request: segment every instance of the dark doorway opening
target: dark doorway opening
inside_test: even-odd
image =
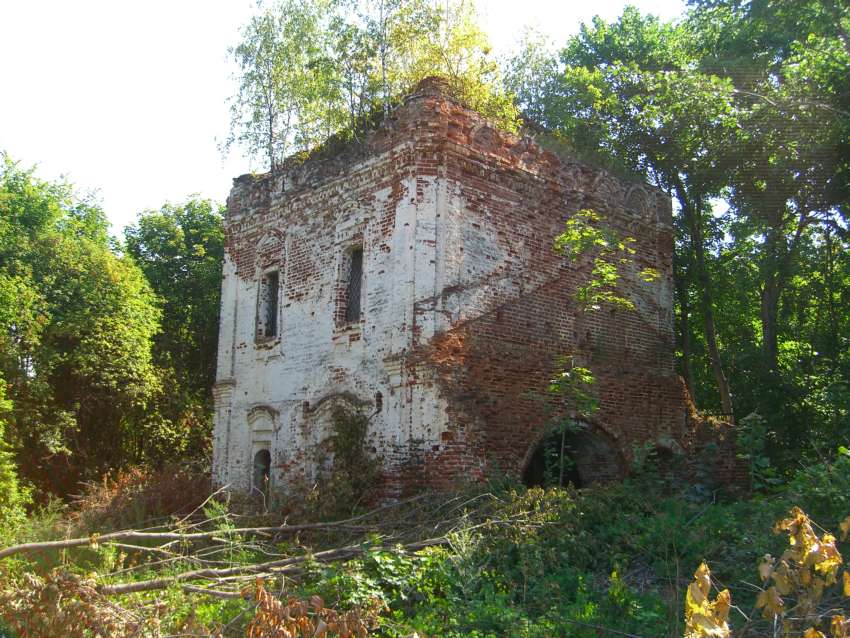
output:
[[[577,487],[585,487],[595,483],[604,483],[622,478],[624,471],[624,461],[611,438],[603,431],[596,427],[586,423],[572,421],[546,435],[536,446],[523,473],[523,482],[528,486],[564,486],[570,483]]]
[[[534,450],[528,463],[523,473],[522,480],[527,487],[542,487],[565,486],[570,483],[577,487],[585,486],[574,458],[575,451],[573,448],[572,433],[566,430],[552,432],[543,438]]]
[[[255,454],[253,464],[253,489],[265,495],[268,495],[268,490],[270,478],[270,474],[271,458],[269,450],[265,449],[261,449]]]

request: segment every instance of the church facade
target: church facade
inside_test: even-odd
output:
[[[425,80],[377,131],[331,157],[316,157],[268,174],[236,178],[228,203],[215,406],[213,480],[237,490],[283,490],[297,481],[314,481],[328,461],[321,453],[337,406],[369,416],[367,451],[381,461],[385,492],[389,497],[420,486],[448,488],[459,482],[480,479],[493,469],[528,475],[542,440],[551,432],[552,409],[545,390],[559,369],[558,355],[593,372],[597,409],[569,436],[578,479],[587,483],[622,476],[636,446],[652,445],[671,452],[687,447],[691,403],[674,367],[671,201],[663,192],[545,151],[531,139],[506,134],[447,94],[438,80]],[[620,283],[620,293],[632,301],[635,310],[607,308],[585,313],[575,302],[575,290],[589,277],[587,262],[568,262],[553,246],[568,217],[583,209],[593,210],[616,232],[635,239],[633,261]],[[638,274],[649,267],[659,276],[647,283]]]

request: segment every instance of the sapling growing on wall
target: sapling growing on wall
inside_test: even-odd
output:
[[[555,237],[554,250],[573,264],[589,258],[591,265],[589,275],[577,288],[574,297],[583,312],[596,312],[606,307],[635,312],[635,303],[623,293],[620,284],[625,272],[633,262],[635,239],[622,235],[606,224],[597,212],[583,208],[570,218],[563,233]],[[554,422],[550,435],[561,435],[557,462],[558,474],[557,485],[564,486],[565,478],[567,437],[570,432],[577,433],[583,428],[579,421],[590,418],[599,406],[591,390],[595,380],[591,369],[576,365],[574,357],[560,354],[556,359],[556,373],[550,382],[547,391],[550,396],[556,397],[561,411],[568,415]],[[641,280],[648,283],[658,279],[658,271],[646,267],[637,274]],[[554,483],[554,475],[545,477]]]

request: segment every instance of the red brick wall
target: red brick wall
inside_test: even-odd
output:
[[[432,296],[414,301],[413,315],[397,328],[412,335],[411,349],[401,354],[404,384],[430,386],[446,402],[449,424],[437,440],[419,448],[408,442],[387,453],[387,491],[392,494],[423,483],[444,488],[461,481],[479,479],[491,468],[521,473],[552,416],[544,397],[559,354],[592,371],[599,408],[588,420],[594,431],[593,445],[610,445],[610,454],[588,454],[583,471],[590,480],[615,478],[625,471],[634,447],[647,441],[686,449],[695,438],[686,434],[694,423],[685,390],[674,370],[672,319],[672,234],[670,201],[664,194],[645,185],[624,182],[611,175],[545,151],[529,139],[500,133],[481,117],[444,94],[439,83],[426,81],[367,141],[288,167],[276,174],[238,178],[228,201],[227,250],[239,277],[250,281],[255,275],[257,248],[273,229],[278,233],[287,293],[284,303],[295,304],[318,293],[319,274],[334,268],[335,221],[342,205],[353,205],[372,216],[371,232],[362,237],[365,253],[388,252],[399,205],[406,196],[417,202],[436,181],[445,203],[436,205],[441,241],[435,267],[440,286]],[[573,300],[576,288],[587,279],[588,261],[570,264],[552,248],[568,217],[586,207],[600,213],[607,224],[635,240],[634,266],[622,282],[621,293],[635,301],[636,311],[602,309],[584,314]],[[377,385],[362,388],[362,399],[383,388],[387,402],[396,402],[408,392]],[[648,266],[657,270],[661,279],[652,285],[641,282],[635,273]],[[403,182],[414,178],[417,192],[408,194]],[[340,385],[346,381],[344,368],[340,368]],[[435,335],[425,328],[440,325]]]
[[[509,255],[476,285],[484,287],[502,275],[518,284],[512,288],[494,287],[479,298],[473,317],[458,322],[416,352],[420,364],[437,368],[442,392],[449,400],[453,430],[444,434],[444,445],[426,456],[424,474],[433,483],[444,484],[458,478],[480,476],[480,462],[520,473],[553,416],[545,398],[547,385],[556,370],[555,355],[564,354],[593,371],[599,407],[589,420],[599,439],[611,441],[613,457],[621,459],[623,468],[600,463],[586,468],[590,479],[606,480],[622,473],[634,447],[648,441],[683,446],[688,407],[686,394],[674,370],[671,295],[672,241],[670,200],[660,192],[646,186],[624,183],[612,176],[545,152],[532,142],[498,132],[477,115],[441,95],[425,99],[420,112],[428,121],[428,138],[419,141],[418,173],[439,167],[440,175],[462,194],[466,227],[482,231],[485,260]],[[609,309],[584,314],[573,300],[576,287],[587,278],[587,268],[569,264],[553,250],[554,239],[571,213],[587,207],[601,214],[607,224],[636,240],[635,271],[648,267],[658,270],[661,284],[648,286],[634,276],[623,279],[622,293],[636,301],[637,311]],[[665,297],[659,298],[662,283],[668,289]]]

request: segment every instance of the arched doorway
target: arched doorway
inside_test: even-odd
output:
[[[252,491],[261,493],[264,496],[268,494],[270,478],[271,460],[271,456],[268,449],[261,449],[256,452],[253,461],[253,470]]]
[[[587,423],[570,421],[551,430],[540,439],[529,453],[522,477],[523,483],[527,486],[563,486],[571,483],[577,487],[616,480],[622,476],[623,462],[620,454],[610,437],[599,429]]]

